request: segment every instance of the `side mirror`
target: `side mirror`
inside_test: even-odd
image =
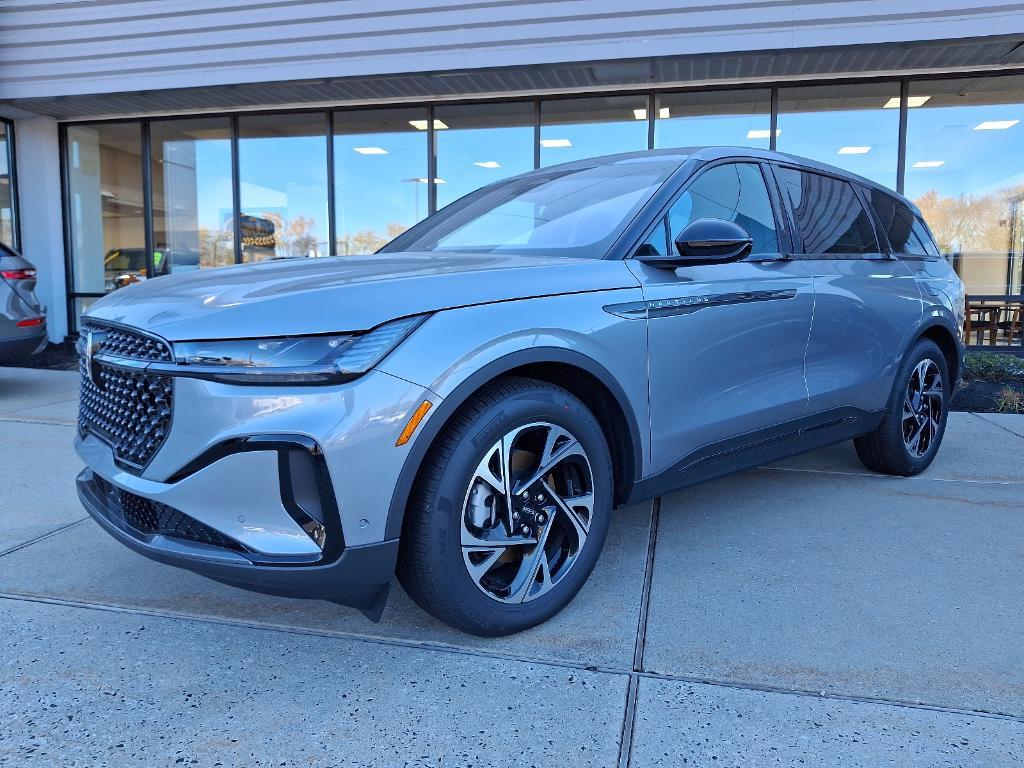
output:
[[[749,234],[736,224],[722,219],[704,218],[692,222],[685,227],[675,239],[675,245],[678,255],[656,256],[639,255],[637,260],[654,267],[675,269],[679,267],[718,264],[740,261],[750,253],[753,241]]]

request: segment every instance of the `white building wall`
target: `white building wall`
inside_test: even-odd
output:
[[[257,2],[253,0],[138,0],[129,3],[104,0],[6,0],[0,7],[0,99],[10,99],[226,84],[343,77],[731,51],[794,50],[823,46],[949,39],[1024,32],[1024,2],[885,0],[688,0],[481,0],[469,3],[446,0],[307,0],[303,2]]]
[[[15,120],[18,184],[22,252],[38,269],[37,295],[47,307],[48,330],[51,341],[59,342],[68,334],[64,250],[60,182],[58,126],[55,119],[44,117]]]

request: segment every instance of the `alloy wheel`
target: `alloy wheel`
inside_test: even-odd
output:
[[[944,399],[942,376],[936,363],[929,358],[918,363],[910,377],[905,395],[902,416],[902,428],[905,447],[912,457],[919,458],[928,452],[937,436],[943,413]]]
[[[461,543],[464,562],[472,580],[486,596],[504,603],[522,603],[541,597],[563,580],[577,561],[586,543],[594,507],[594,482],[590,462],[580,442],[567,429],[548,422],[536,422],[510,430],[483,455],[468,485],[461,517]]]

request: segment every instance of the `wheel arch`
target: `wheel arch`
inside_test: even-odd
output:
[[[911,343],[911,347],[922,339],[928,339],[936,343],[942,352],[946,362],[952,386],[959,380],[963,374],[964,363],[963,358],[963,348],[957,333],[943,318],[933,317],[921,328]]]
[[[612,455],[616,504],[627,498],[634,482],[638,479],[643,457],[639,425],[623,389],[604,367],[585,355],[563,348],[552,347],[521,350],[492,361],[469,376],[438,404],[436,413],[421,428],[403,465],[389,506],[385,538],[392,539],[400,536],[410,494],[424,459],[450,418],[474,395],[492,382],[507,376],[523,376],[544,381],[563,387],[584,402],[598,420],[605,434]]]

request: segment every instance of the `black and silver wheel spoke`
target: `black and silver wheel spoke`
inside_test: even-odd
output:
[[[485,453],[471,479],[463,507],[461,539],[464,562],[473,581],[486,595],[501,602],[516,603],[536,599],[554,587],[567,574],[585,545],[594,506],[594,486],[590,461],[578,440],[564,428],[544,421],[513,429]]]
[[[923,456],[930,450],[938,434],[943,413],[944,403],[944,394],[942,376],[936,364],[929,358],[918,363],[910,377],[905,395],[902,413],[902,427],[905,446],[910,454],[915,458]]]

